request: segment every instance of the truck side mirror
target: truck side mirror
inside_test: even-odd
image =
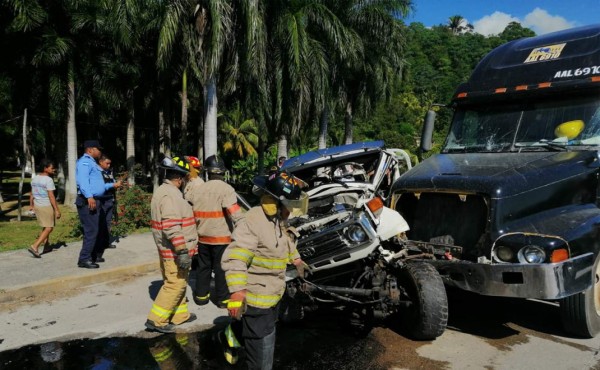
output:
[[[423,127],[420,146],[422,152],[426,152],[432,149],[432,138],[434,126],[436,115],[435,111],[429,109],[426,114],[424,122]]]

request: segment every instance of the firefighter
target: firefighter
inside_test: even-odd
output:
[[[197,157],[193,156],[185,156],[184,158],[188,161],[190,165],[190,169],[189,180],[186,184],[183,193],[186,200],[191,203],[192,202],[191,195],[200,185],[204,184],[204,180],[199,176],[202,170],[202,166],[200,161]]]
[[[214,155],[208,157],[205,162],[205,171],[209,180],[190,194],[196,222],[199,243],[197,259],[198,265],[196,272],[196,284],[194,298],[195,304],[204,305],[208,303],[210,298],[210,289],[211,275],[214,270],[215,295],[214,303],[219,307],[225,309],[229,295],[225,280],[225,276],[221,266],[221,258],[226,247],[231,241],[231,232],[243,215],[240,207],[237,202],[237,195],[233,187],[223,181],[227,170],[223,161],[220,157]]]
[[[176,326],[196,319],[196,315],[188,312],[187,301],[185,296],[188,276],[192,258],[197,249],[197,237],[192,207],[183,197],[181,190],[185,182],[190,169],[189,165],[183,158],[175,157],[171,158],[167,157],[161,162],[159,168],[164,170],[164,180],[162,185],[155,190],[151,202],[151,224],[153,236],[158,249],[161,270],[164,282],[152,306],[145,325],[148,330],[164,333],[173,333]]]
[[[260,205],[249,210],[232,234],[233,241],[227,248],[222,259],[222,264],[231,296],[227,306],[229,315],[235,319],[218,337],[223,346],[225,357],[228,362],[234,364],[237,360],[237,350],[241,345],[237,338],[242,338],[246,353],[248,369],[272,369],[275,341],[275,328],[278,315],[278,304],[285,290],[285,275],[286,265],[291,263],[295,265],[300,276],[304,276],[305,263],[301,260],[296,247],[296,234],[287,225],[287,220],[291,212],[306,213],[308,202],[307,194],[301,191],[301,181],[285,172],[278,172],[267,177],[261,176],[254,179],[254,185],[259,189]]]

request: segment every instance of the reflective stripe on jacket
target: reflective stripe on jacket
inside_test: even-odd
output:
[[[151,204],[151,223],[152,233],[160,255],[163,259],[172,259],[176,256],[176,251],[184,248],[188,248],[188,252],[192,257],[197,251],[197,237],[195,223],[192,208],[188,202],[183,198],[181,191],[168,180],[165,180],[163,184],[157,188],[152,197]]]
[[[222,267],[225,272],[227,284],[230,292],[247,289],[246,299],[248,305],[260,308],[268,308],[276,305],[285,291],[285,272],[287,264],[291,264],[293,260],[300,257],[296,249],[296,243],[282,223],[276,219],[268,219],[261,207],[257,206],[246,212],[244,219],[239,222],[233,233],[233,242],[226,248],[222,260]]]
[[[231,241],[231,232],[238,222],[243,216],[242,210],[237,203],[237,196],[233,187],[221,180],[209,180],[202,185],[196,188],[190,196],[196,222],[199,242],[204,244],[215,245],[229,244]]]

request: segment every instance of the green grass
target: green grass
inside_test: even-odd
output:
[[[16,221],[16,217],[11,220],[4,219],[0,220],[0,252],[27,248],[36,240],[41,230],[35,218],[23,217],[21,222]],[[80,238],[69,236],[77,221],[77,213],[73,211],[68,211],[64,206],[58,206],[61,210],[62,215],[61,219],[57,220],[56,225],[53,231],[50,235],[50,241],[52,245],[62,244],[79,240]]]
[[[20,179],[20,171],[4,171],[0,180],[2,185],[1,190],[4,203],[0,204],[0,252],[27,248],[36,240],[41,230],[36,219],[25,215],[29,209],[29,197],[31,177],[26,175],[23,186],[23,193],[21,203],[22,213],[21,222],[17,221],[18,217],[18,186]],[[80,238],[70,236],[71,233],[77,222],[77,213],[68,207],[59,205],[62,215],[61,219],[57,220],[56,225],[50,236],[50,241],[52,245],[61,244],[79,240]]]
[[[23,194],[21,202],[21,222],[17,221],[18,217],[18,184],[20,180],[20,172],[16,171],[5,171],[0,179],[1,189],[4,202],[0,204],[0,252],[27,248],[36,240],[39,235],[41,228],[34,217],[26,216],[29,207],[30,177],[25,177],[23,188]],[[75,209],[58,203],[62,215],[61,219],[56,220],[55,228],[50,235],[50,241],[52,245],[62,245],[65,243],[80,241],[82,237],[77,235],[77,230],[79,230],[79,222],[78,215]],[[150,227],[143,227],[131,232],[134,234],[150,232]]]

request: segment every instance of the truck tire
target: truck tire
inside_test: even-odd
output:
[[[412,303],[409,307],[400,310],[400,328],[410,337],[417,340],[431,340],[436,338],[444,332],[447,325],[448,313],[448,304],[446,292],[443,282],[438,272],[431,264],[416,262],[406,264],[399,274],[398,279],[399,284],[405,291]]]
[[[588,289],[580,293],[565,298],[560,301],[560,310],[563,327],[570,334],[585,338],[594,338],[600,331],[600,254],[596,259],[593,271],[593,285]]]

